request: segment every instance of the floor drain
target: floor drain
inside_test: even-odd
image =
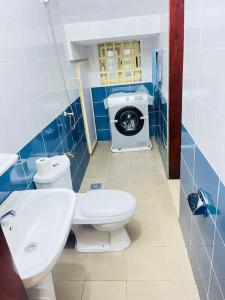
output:
[[[35,251],[37,249],[38,245],[37,243],[33,242],[31,243],[29,243],[24,249],[25,252],[27,253],[31,253]]]
[[[96,190],[101,189],[102,185],[102,183],[94,183],[90,185],[90,190]]]

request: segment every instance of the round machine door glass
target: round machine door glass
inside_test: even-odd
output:
[[[141,131],[144,125],[144,121],[142,112],[138,109],[135,107],[131,106],[127,106],[127,107],[122,108],[116,113],[115,120],[115,125],[118,131],[122,134],[127,136],[131,136],[135,135]]]

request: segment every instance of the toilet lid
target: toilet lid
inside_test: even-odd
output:
[[[82,201],[81,212],[84,217],[91,218],[111,217],[126,214],[135,209],[136,205],[136,201],[134,197],[130,194],[126,192],[115,190],[91,190],[93,191],[88,191]]]

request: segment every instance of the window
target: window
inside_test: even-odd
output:
[[[99,59],[100,69],[101,83],[105,85],[109,84],[126,83],[132,82],[141,81],[141,68],[140,45],[140,41],[127,41],[125,42],[113,42],[101,44],[98,45]]]

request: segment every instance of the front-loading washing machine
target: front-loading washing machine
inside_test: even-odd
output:
[[[149,118],[148,114],[149,96],[147,93],[141,92],[136,93],[123,93],[113,94],[108,97],[108,106],[109,110],[110,122],[112,141],[112,151],[115,152],[129,151],[150,150],[152,146],[150,139],[149,132]]]

